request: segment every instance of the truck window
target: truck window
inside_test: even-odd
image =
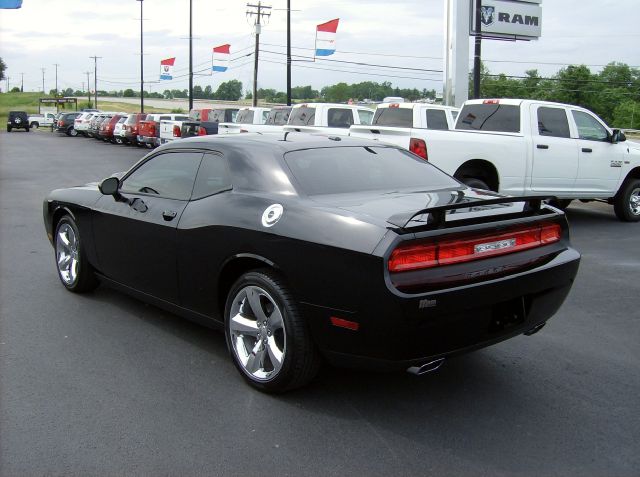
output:
[[[449,129],[446,117],[446,113],[442,110],[432,109],[426,109],[427,124],[427,128],[437,130],[447,130]]]
[[[291,109],[288,108],[284,109],[279,109],[271,111],[268,116],[265,124],[272,125],[282,125],[287,124],[291,110]]]
[[[569,138],[570,136],[569,124],[565,110],[560,108],[540,107],[537,112],[538,122],[538,131],[540,136],[548,136]]]
[[[505,132],[515,133],[520,132],[520,110],[519,106],[512,105],[492,104],[471,104],[464,106],[457,120],[456,129],[467,130]]]
[[[328,111],[328,127],[341,128],[349,128],[354,122],[353,115],[353,111],[349,109],[341,108],[330,108]]]
[[[236,120],[235,122],[241,124],[253,124],[254,112],[253,110],[242,110],[237,113]]]
[[[265,123],[269,115],[269,111],[263,111],[262,114],[262,123]]]
[[[409,108],[378,108],[375,113],[372,123],[371,125],[401,127],[406,127],[410,128],[413,127],[413,110]]]
[[[360,123],[364,125],[371,125],[373,116],[373,111],[367,110],[358,110],[359,117],[360,119]]]
[[[315,108],[307,107],[300,107],[298,108],[293,108],[291,114],[289,122],[290,125],[301,125],[299,126],[313,125],[315,120]]]
[[[589,114],[579,111],[574,110],[572,113],[577,126],[580,139],[599,141],[607,141],[609,136],[608,132],[604,126]]]

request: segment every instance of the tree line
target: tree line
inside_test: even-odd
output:
[[[536,69],[528,70],[523,77],[515,77],[502,74],[493,75],[483,63],[481,69],[481,98],[511,98],[545,100],[576,105],[589,109],[597,114],[610,125],[622,128],[640,129],[640,69],[631,67],[623,63],[611,62],[598,73],[592,73],[586,65],[572,65],[562,68],[554,76],[542,78]],[[474,90],[470,79],[470,93]]]

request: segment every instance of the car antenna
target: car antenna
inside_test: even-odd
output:
[[[292,131],[286,131],[284,134],[284,141],[288,140],[287,139],[288,134]]]

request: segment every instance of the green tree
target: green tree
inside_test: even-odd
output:
[[[346,83],[342,82],[326,88],[324,96],[326,101],[339,103],[342,102],[346,102],[348,99],[353,97],[352,90],[350,86]]]
[[[135,97],[136,95],[133,89],[129,88],[123,91],[123,97]]]
[[[5,71],[7,68],[6,64],[5,63],[1,57],[0,59],[0,81],[5,79]]]
[[[204,90],[204,94],[207,99],[212,99],[213,95],[213,93],[211,85],[207,85]]]
[[[13,87],[10,92],[13,93],[17,93],[21,92],[19,87]]]
[[[203,89],[200,85],[195,85],[193,88],[193,97],[196,99],[205,99],[205,97]]]
[[[217,90],[215,94],[215,99],[231,101],[235,101],[239,100],[242,96],[242,82],[235,80],[231,80],[226,82],[221,83]]]
[[[612,126],[617,128],[636,129],[640,129],[640,102],[628,100],[619,104],[618,104],[613,113]]]
[[[163,93],[163,95],[165,99],[173,99],[173,95],[171,91],[171,90],[166,89]]]

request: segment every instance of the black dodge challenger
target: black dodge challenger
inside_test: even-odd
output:
[[[413,154],[396,147],[359,139],[292,134],[285,136],[236,135],[199,137],[180,141],[156,149],[124,173],[93,184],[53,191],[44,202],[44,220],[61,282],[71,292],[87,292],[103,282],[187,318],[224,329],[231,356],[240,373],[255,388],[276,393],[304,385],[315,376],[323,359],[341,365],[390,370],[403,369],[419,374],[436,369],[446,357],[497,343],[514,335],[536,333],[563,303],[577,273],[580,256],[570,245],[566,218],[560,211],[530,197],[509,198],[469,188]]]

